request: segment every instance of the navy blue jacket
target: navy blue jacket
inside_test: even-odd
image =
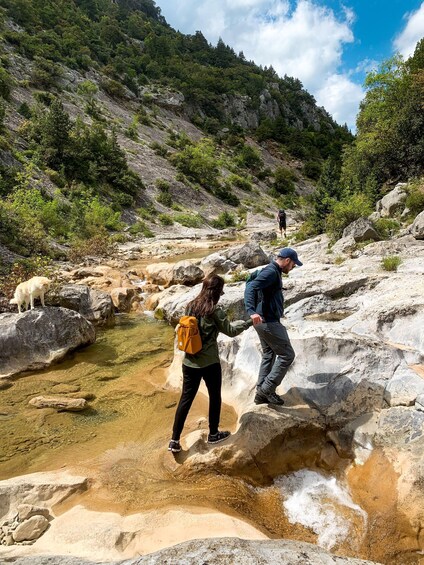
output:
[[[273,261],[259,272],[255,279],[247,283],[245,295],[245,303],[246,309],[249,315],[258,314],[267,322],[272,322],[279,321],[284,312],[284,301],[282,291],[282,270],[276,262]],[[259,303],[255,299],[255,293],[259,292]]]

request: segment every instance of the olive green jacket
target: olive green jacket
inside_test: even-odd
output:
[[[217,307],[211,315],[207,317],[200,317],[200,331],[202,342],[202,349],[197,353],[193,355],[186,353],[183,362],[184,365],[194,368],[202,368],[219,362],[217,338],[220,331],[230,337],[235,337],[241,333],[252,325],[252,320],[245,321],[241,320],[230,322],[222,308]]]

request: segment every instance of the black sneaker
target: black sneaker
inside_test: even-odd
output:
[[[284,400],[278,395],[274,392],[269,393],[265,392],[262,391],[263,395],[266,396],[267,400],[269,404],[280,405],[284,405]]]
[[[262,391],[259,390],[258,389],[254,398],[254,402],[256,405],[263,404],[268,404],[268,400],[267,398]]]
[[[219,443],[223,441],[228,438],[231,434],[229,431],[219,431],[215,434],[208,434],[207,444],[214,444]]]
[[[177,453],[181,451],[182,449],[179,441],[177,440],[171,440],[168,447],[168,451],[170,451],[174,453]]]

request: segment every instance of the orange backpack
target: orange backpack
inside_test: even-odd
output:
[[[179,321],[179,324],[177,330],[178,348],[183,351],[189,354],[197,354],[202,348],[202,343],[197,318],[194,316],[182,316]]]

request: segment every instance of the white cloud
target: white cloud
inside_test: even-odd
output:
[[[214,0],[158,0],[157,4],[161,7],[163,15],[171,25],[185,33],[193,33],[200,29],[210,43],[216,44],[219,36],[237,52],[242,51],[247,59],[263,66],[273,66],[280,76],[289,75],[300,79],[304,85],[336,119],[353,127],[352,104],[358,104],[358,93],[361,89],[352,79],[340,73],[344,45],[354,41],[351,27],[355,18],[353,11],[348,8],[343,8],[343,15],[338,17],[331,9],[320,4],[315,0]],[[325,102],[325,98],[332,102],[332,106]],[[354,101],[348,98],[345,96],[354,96]],[[343,103],[347,112],[343,113]],[[327,97],[325,93],[327,88],[329,89]]]
[[[414,53],[416,44],[420,39],[424,37],[424,1],[418,10],[412,13],[406,14],[407,23],[404,29],[394,40],[394,46],[397,51],[399,51],[406,59]]]
[[[337,122],[342,124],[347,123],[349,127],[353,130],[355,129],[355,122],[359,104],[365,94],[361,86],[351,81],[348,75],[338,74],[328,76],[321,88],[315,94],[318,104],[326,109],[334,118]]]

